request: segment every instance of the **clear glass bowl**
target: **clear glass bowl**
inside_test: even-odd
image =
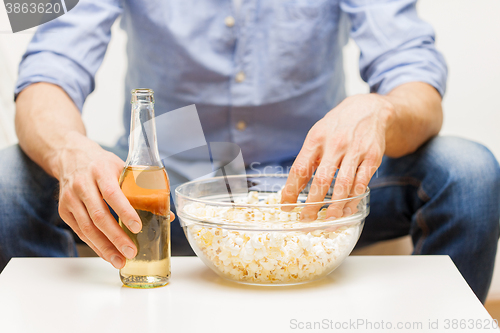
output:
[[[223,278],[241,283],[263,285],[286,285],[304,283],[319,279],[327,275],[337,268],[351,252],[359,238],[363,227],[365,218],[369,212],[369,188],[361,195],[341,200],[331,200],[332,187],[323,202],[305,203],[311,183],[300,193],[297,203],[291,204],[279,204],[281,188],[285,185],[288,175],[253,175],[218,177],[189,182],[177,187],[175,192],[177,212],[190,245],[203,262]],[[307,220],[301,219],[301,214],[305,208],[311,217]],[[338,218],[329,217],[331,212],[343,212],[344,215]]]

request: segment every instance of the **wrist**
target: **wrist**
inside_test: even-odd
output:
[[[396,103],[392,99],[387,96],[380,95],[375,93],[371,94],[377,101],[376,103],[377,107],[377,111],[384,126],[387,132],[391,127],[395,121],[397,113],[397,107]]]
[[[70,159],[73,164],[77,158],[74,155],[78,153],[79,150],[85,149],[84,147],[90,144],[96,144],[83,134],[78,131],[69,131],[63,135],[58,146],[53,148],[50,153],[46,154],[46,162],[49,168],[50,173],[57,179],[61,182],[61,179],[64,168],[65,163]]]

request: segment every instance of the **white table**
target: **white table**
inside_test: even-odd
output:
[[[122,287],[117,270],[100,258],[18,258],[11,260],[0,276],[0,333],[61,332],[135,332],[281,332],[314,331],[300,328],[318,321],[324,328],[316,331],[345,332],[386,332],[390,322],[393,332],[476,332],[493,331],[470,329],[444,329],[448,318],[450,327],[454,320],[478,320],[491,326],[492,319],[470,289],[448,256],[354,256],[348,258],[342,266],[321,281],[294,287],[255,287],[226,282],[210,270],[196,257],[173,257],[172,262],[172,279],[166,287],[148,290],[139,290]],[[397,329],[397,324],[412,325],[421,322],[421,329]],[[429,323],[438,320],[439,329],[429,329]],[[361,323],[361,319],[366,322],[356,328],[350,323]],[[369,329],[367,321],[371,322],[373,329]]]

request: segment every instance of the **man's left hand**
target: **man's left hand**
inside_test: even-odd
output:
[[[281,203],[295,203],[300,192],[305,188],[313,174],[316,170],[306,202],[322,202],[330,187],[338,169],[333,191],[332,200],[337,200],[359,195],[364,193],[370,180],[381,163],[386,148],[386,131],[394,113],[394,107],[390,101],[381,95],[373,94],[350,96],[328,113],[311,128],[299,153],[292,167],[285,187],[282,191]],[[327,211],[327,218],[337,218],[354,213],[353,202],[344,201],[339,203],[330,205]],[[301,213],[301,220],[306,221],[315,220],[319,209],[322,205],[305,206]]]

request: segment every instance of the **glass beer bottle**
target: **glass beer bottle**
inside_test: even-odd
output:
[[[119,180],[121,189],[140,217],[142,224],[142,230],[136,234],[132,233],[120,220],[119,223],[122,228],[133,241],[138,249],[136,257],[127,260],[125,265],[120,271],[120,278],[125,286],[137,288],[150,288],[162,286],[168,283],[170,275],[170,189],[168,177],[159,156],[157,144],[154,114],[154,104],[153,91],[149,89],[134,89],[132,93],[132,103],[131,126],[129,145],[129,152],[125,167]]]

